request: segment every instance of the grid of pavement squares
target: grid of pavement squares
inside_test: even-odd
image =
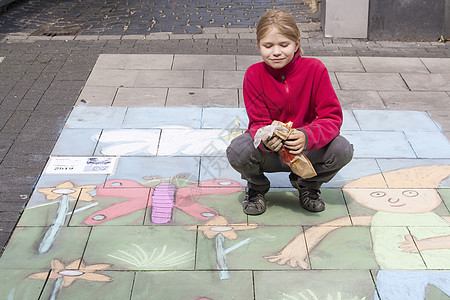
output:
[[[285,174],[269,174],[273,188],[267,196],[269,203],[268,212],[258,217],[249,217],[242,213],[240,202],[245,184],[227,162],[224,151],[230,140],[245,130],[248,122],[242,100],[242,79],[245,69],[260,58],[251,56],[128,55],[101,54],[53,150],[50,161],[39,182],[0,261],[0,273],[5,280],[0,286],[0,293],[12,299],[87,299],[94,295],[107,299],[225,299],[223,291],[227,291],[226,299],[388,299],[385,295],[391,288],[382,281],[394,274],[408,274],[411,286],[430,275],[440,278],[441,282],[423,289],[423,299],[444,299],[450,282],[450,249],[423,248],[420,240],[450,235],[450,144],[439,122],[421,108],[407,110],[385,110],[384,104],[392,99],[435,96],[436,101],[449,102],[449,59],[426,59],[386,58],[378,58],[336,57],[320,58],[328,67],[333,84],[343,103],[345,120],[341,133],[355,145],[355,158],[321,192],[328,206],[324,212],[313,214],[299,209],[296,191],[292,189]],[[89,164],[81,160],[82,170],[52,169],[54,160],[94,157]],[[394,197],[402,204],[387,207]],[[408,291],[399,287],[397,293],[406,297]],[[375,205],[366,199],[378,199]],[[96,163],[106,169],[95,169]],[[417,203],[408,202],[413,197]]]

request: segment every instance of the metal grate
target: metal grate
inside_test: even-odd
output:
[[[30,35],[35,36],[52,36],[50,37],[57,36],[70,36],[79,34],[81,32],[81,28],[73,28],[67,29],[69,28],[43,28],[35,31]]]

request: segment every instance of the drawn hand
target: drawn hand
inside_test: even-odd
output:
[[[264,256],[268,261],[272,263],[276,263],[280,265],[284,265],[287,264],[292,267],[295,268],[310,269],[309,263],[306,261],[308,256],[306,246],[305,237],[303,233],[298,235],[287,245],[279,252],[275,255]]]
[[[402,249],[405,252],[416,253],[420,252],[419,251],[414,241],[416,239],[414,236],[410,235],[405,235],[405,240],[404,242],[400,242],[398,243],[398,247]]]

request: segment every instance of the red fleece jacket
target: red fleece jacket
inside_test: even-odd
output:
[[[245,74],[243,86],[244,101],[249,119],[249,126],[247,131],[254,137],[258,129],[271,124],[274,119],[285,123],[292,121],[293,127],[303,131],[307,138],[307,144],[305,150],[319,149],[327,144],[340,133],[343,118],[341,106],[331,83],[327,69],[319,60],[312,58],[304,58],[297,52],[291,62],[281,69],[274,69],[263,62],[257,63],[249,67]]]

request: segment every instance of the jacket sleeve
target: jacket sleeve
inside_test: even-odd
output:
[[[259,129],[272,123],[272,120],[270,112],[264,100],[262,88],[258,86],[258,78],[257,73],[253,68],[249,68],[245,74],[244,78],[243,87],[243,91],[244,101],[247,113],[249,120],[248,130],[254,139],[256,133]],[[262,150],[266,152],[268,151],[261,143],[259,147]]]
[[[330,80],[328,72],[324,65],[320,62],[319,67],[314,75],[313,87],[312,92],[311,99],[313,106],[315,118],[312,122],[300,128],[302,130],[306,133],[308,143],[305,150],[313,150],[321,148],[327,144],[339,134],[343,119],[342,109]]]

